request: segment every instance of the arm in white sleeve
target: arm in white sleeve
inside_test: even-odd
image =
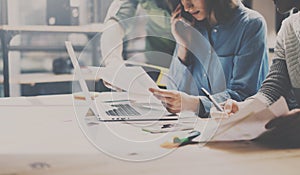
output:
[[[113,19],[106,21],[106,28],[101,37],[101,42],[100,47],[101,45],[101,50],[103,61],[102,59],[101,65],[105,65],[106,66],[110,64],[122,63],[123,61],[122,53],[123,49],[123,39],[125,34],[123,29],[121,25],[116,21]]]

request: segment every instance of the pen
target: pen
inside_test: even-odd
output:
[[[220,106],[212,96],[206,89],[202,88],[201,89],[202,91],[209,100],[211,101],[218,111],[224,112],[223,108]]]

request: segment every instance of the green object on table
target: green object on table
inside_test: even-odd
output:
[[[189,132],[187,137],[182,138],[176,137],[173,138],[173,143],[177,143],[182,144],[189,142],[201,134],[200,133],[199,131],[192,131],[190,132]]]

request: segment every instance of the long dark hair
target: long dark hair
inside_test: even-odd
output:
[[[219,23],[223,23],[229,20],[230,20],[233,15],[235,10],[238,6],[238,0],[205,0],[205,1],[209,15],[210,14],[213,12],[215,13],[215,16],[218,22]],[[181,0],[156,0],[156,3],[161,6],[162,6],[163,3],[166,6],[168,6],[168,10],[169,10],[172,12],[177,7]]]
[[[206,5],[209,13],[210,14],[214,12],[214,14],[218,23],[223,23],[231,19],[233,15],[235,10],[238,6],[238,1],[236,0],[205,0]]]

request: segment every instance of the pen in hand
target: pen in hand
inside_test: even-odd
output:
[[[223,108],[220,106],[212,96],[206,89],[202,88],[201,89],[202,91],[209,100],[211,101],[218,111],[224,112]]]

